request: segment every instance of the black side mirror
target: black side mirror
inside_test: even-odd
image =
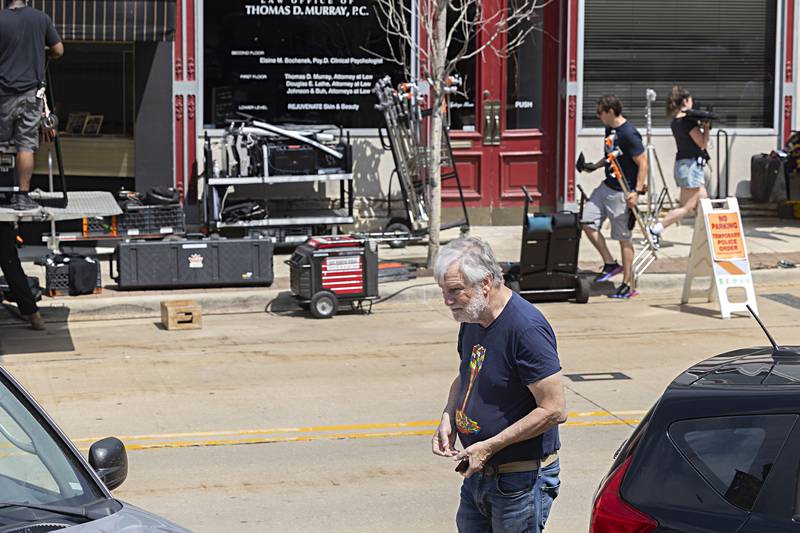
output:
[[[89,462],[91,466],[109,490],[109,492],[119,487],[126,480],[128,469],[128,464],[127,455],[123,442],[114,437],[108,437],[96,442],[90,447],[89,454]]]

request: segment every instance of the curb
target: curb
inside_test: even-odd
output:
[[[146,294],[121,295],[99,298],[60,298],[56,300],[39,302],[42,312],[48,322],[73,322],[154,318],[160,320],[160,306],[162,301],[193,299],[200,304],[205,315],[256,313],[272,312],[277,313],[287,313],[301,310],[294,302],[290,292],[283,283],[277,283],[271,287],[233,291],[229,290],[220,291],[206,290],[202,292],[154,292]],[[400,303],[435,304],[441,302],[441,291],[430,276],[399,282],[393,282],[381,285],[381,298],[375,305],[391,302]],[[639,283],[638,289],[643,292],[673,292],[678,296],[683,288],[684,274],[674,273],[645,275]],[[753,271],[753,280],[757,290],[760,285],[783,285],[800,283],[800,269],[764,269]],[[613,285],[609,284],[593,289],[592,296],[606,294]],[[20,322],[14,317],[0,315],[0,324]],[[701,287],[703,283],[696,283],[695,288]]]

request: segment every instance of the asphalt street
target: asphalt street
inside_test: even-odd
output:
[[[130,474],[116,496],[201,532],[224,531],[453,531],[460,479],[450,461],[432,456],[429,443],[457,365],[455,346],[457,326],[443,305],[396,303],[391,300],[376,306],[372,315],[341,314],[330,320],[314,320],[284,301],[275,301],[265,313],[205,317],[202,331],[166,331],[150,319],[52,324],[44,335],[11,324],[0,327],[0,362],[23,383],[83,451],[97,438],[118,435],[129,449]],[[752,318],[718,319],[713,303],[679,306],[677,293],[650,293],[627,302],[594,297],[588,304],[554,303],[539,305],[556,330],[564,372],[570,418],[562,429],[562,487],[547,529],[552,532],[586,532],[593,492],[610,465],[613,453],[674,376],[692,363],[730,349],[768,343]],[[789,304],[800,300],[799,285],[758,287],[760,313],[779,343],[800,345],[799,309]]]

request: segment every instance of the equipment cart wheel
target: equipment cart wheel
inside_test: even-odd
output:
[[[576,276],[576,289],[575,298],[577,303],[587,303],[589,299],[591,287],[591,283],[589,279],[581,276]]]
[[[399,234],[396,236],[401,237],[394,240],[389,240],[389,246],[392,248],[404,248],[406,245],[406,239],[411,236],[411,230],[404,222],[396,221],[396,220],[386,225],[385,233],[390,234]]]
[[[329,291],[320,291],[313,295],[310,304],[310,310],[312,315],[316,318],[330,318],[336,314],[338,307],[336,295]]]

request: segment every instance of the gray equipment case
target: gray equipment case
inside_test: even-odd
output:
[[[271,239],[245,238],[240,239],[207,238],[158,241],[125,241],[119,243],[111,260],[111,274],[120,289],[211,287],[236,286],[270,286],[273,281],[273,244]],[[118,271],[114,274],[114,261],[116,257]]]

